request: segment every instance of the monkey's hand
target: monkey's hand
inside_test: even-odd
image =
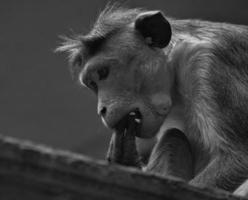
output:
[[[109,146],[109,148],[107,154],[107,160],[111,163],[115,163],[127,166],[131,166],[141,168],[142,165],[141,160],[138,154],[136,146],[135,138],[137,127],[138,125],[139,127],[139,121],[138,121],[134,112],[131,112],[128,116],[126,124],[122,130],[118,130],[113,133]]]

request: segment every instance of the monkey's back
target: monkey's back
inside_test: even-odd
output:
[[[174,27],[179,34],[185,32],[200,40],[206,41],[210,44],[208,55],[204,58],[203,65],[205,66],[198,66],[200,70],[205,70],[205,75],[197,78],[203,79],[197,82],[202,83],[197,88],[200,92],[196,95],[204,97],[202,101],[206,101],[201,106],[207,105],[208,108],[202,108],[206,112],[210,113],[211,119],[215,119],[215,122],[207,122],[213,124],[213,129],[219,137],[215,139],[217,140],[220,138],[225,145],[230,145],[237,149],[237,148],[241,148],[243,153],[244,148],[248,153],[248,26],[236,25],[224,23],[218,23],[196,20],[179,20]]]

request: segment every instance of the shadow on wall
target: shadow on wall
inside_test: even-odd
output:
[[[85,34],[101,9],[103,8],[107,1],[93,0],[87,1],[77,0],[67,1],[63,0],[45,1],[36,1],[26,0],[22,1],[14,0],[2,0],[0,3],[0,22],[1,26],[0,37],[0,43],[1,49],[0,58],[1,62],[0,71],[0,132],[3,134],[33,140],[40,143],[44,143],[52,146],[76,151],[99,158],[103,158],[108,142],[110,136],[110,132],[104,128],[96,114],[96,99],[94,95],[86,89],[80,87],[71,80],[65,57],[53,54],[53,49],[59,44],[58,35],[71,33],[72,30],[77,33],[84,32]],[[183,1],[177,0],[150,0],[148,1],[134,0],[127,3],[130,7],[145,7],[149,9],[160,9],[164,10],[166,14],[179,18],[198,18],[216,21],[220,21],[231,22],[241,24],[248,24],[247,0],[238,0],[234,1],[228,0],[221,0],[217,1],[213,0],[206,1],[192,0]]]

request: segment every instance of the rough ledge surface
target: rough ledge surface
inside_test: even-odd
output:
[[[27,141],[23,141],[13,138],[1,136],[0,139],[0,199],[10,200],[21,199],[29,200],[33,199],[40,200],[75,200],[90,199],[108,200],[113,199],[122,200],[139,199],[146,200],[150,199],[177,200],[189,199],[194,200],[232,200],[243,199],[222,191],[205,188],[196,188],[172,177],[164,178],[154,174],[144,173],[133,168],[128,168],[115,165],[109,165],[105,162],[92,159],[85,156],[61,150],[56,150],[42,145],[38,145]]]

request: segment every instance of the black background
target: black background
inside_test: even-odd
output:
[[[102,158],[106,150],[110,134],[102,125],[96,114],[96,98],[88,89],[81,88],[72,81],[66,62],[65,56],[54,54],[53,51],[59,43],[58,35],[81,32],[86,33],[100,11],[106,4],[106,0],[42,0],[38,1],[32,0],[0,0],[0,109],[0,130],[1,134],[27,139],[59,148],[67,149],[79,152],[98,158]],[[177,18],[197,18],[216,21],[230,22],[240,24],[248,24],[248,4],[246,0],[148,0],[131,0],[125,3],[131,7],[144,7],[150,9],[162,9],[166,14]]]

